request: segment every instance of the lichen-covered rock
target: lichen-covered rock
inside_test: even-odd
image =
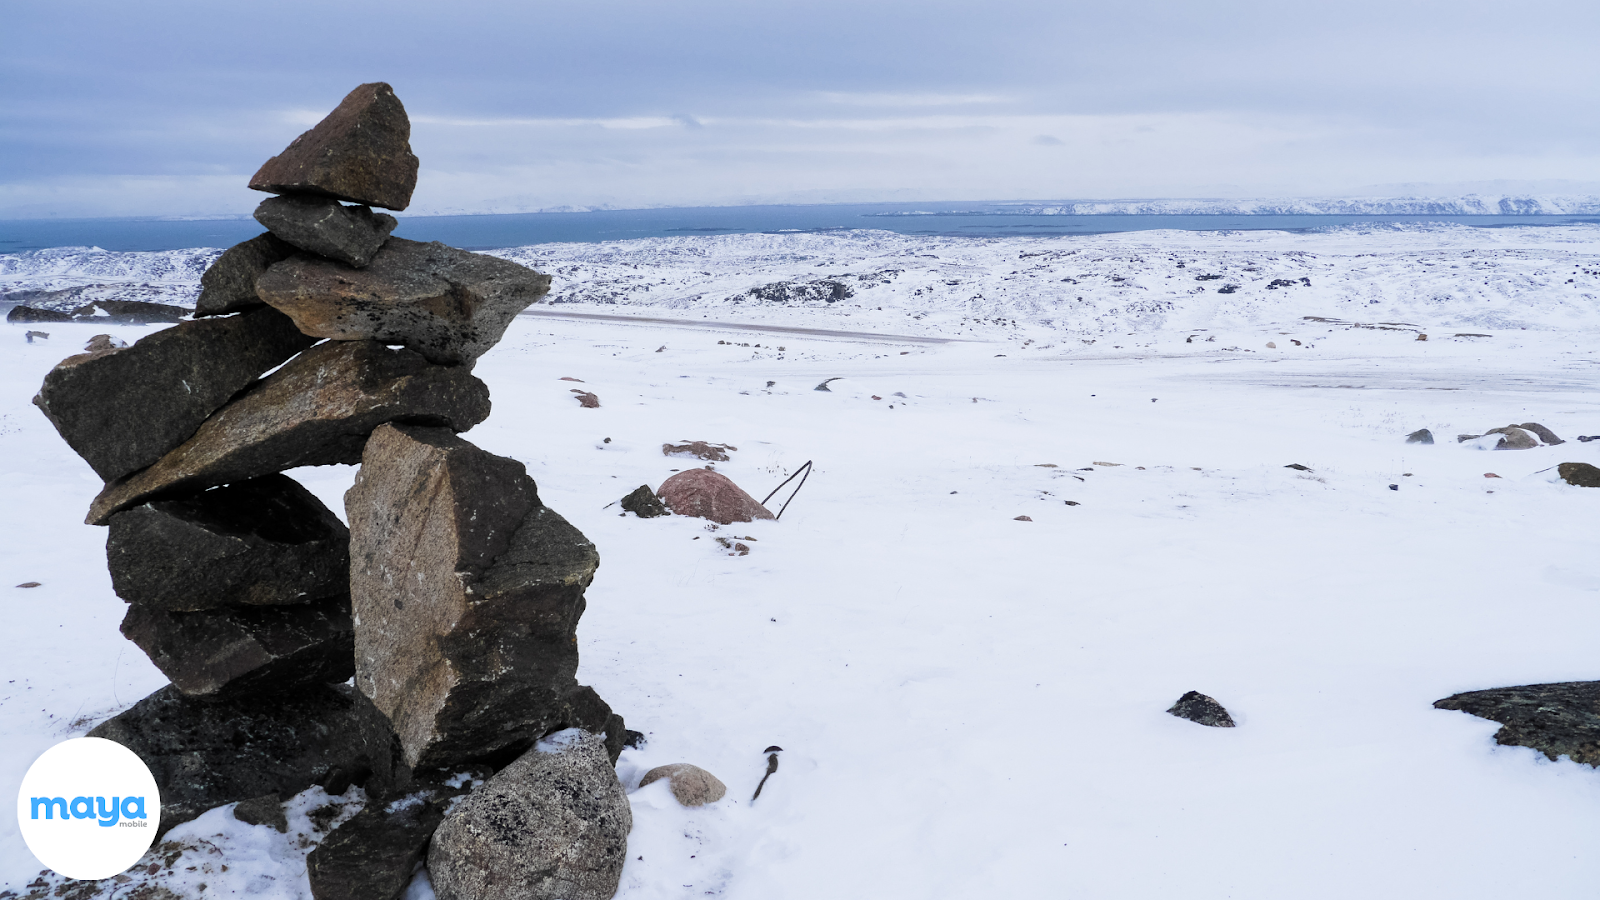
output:
[[[259,376],[310,346],[315,340],[299,332],[288,318],[273,310],[263,309],[233,318],[186,322],[145,337],[130,347],[81,354],[67,358],[48,373],[34,402],[68,443],[103,480],[112,481],[151,465],[195,433],[202,423],[239,391],[257,380]]]
[[[690,469],[676,474],[664,480],[657,492],[660,498],[675,514],[705,518],[724,525],[733,523],[775,518],[769,510],[725,476],[710,469]]]
[[[419,163],[409,144],[410,125],[405,109],[388,84],[379,82],[359,85],[324,119],[294,140],[282,153],[269,159],[249,182],[250,189],[281,194],[308,194],[396,210],[406,209],[415,188]]]
[[[174,686],[165,687],[91,730],[89,736],[109,739],[129,748],[149,767],[160,790],[162,833],[215,807],[268,794],[290,796],[323,780],[333,769],[357,767],[360,744],[354,727],[352,690],[346,686],[310,686],[283,696],[205,699],[186,696]]]
[[[366,266],[382,246],[399,222],[392,216],[374,213],[366,206],[346,206],[333,199],[301,195],[271,197],[261,202],[253,216],[277,237],[301,250],[356,267]]]
[[[1209,696],[1195,691],[1188,691],[1166,712],[1174,716],[1212,727],[1235,727],[1235,723],[1228,711],[1217,701]]]
[[[225,250],[201,275],[201,289],[194,314],[196,318],[228,314],[263,306],[255,290],[256,281],[271,265],[293,255],[296,249],[268,232]]]
[[[701,806],[721,800],[726,795],[726,785],[703,768],[685,763],[658,766],[648,771],[640,780],[638,787],[642,788],[663,778],[669,779],[670,791],[678,802],[687,807]]]
[[[314,347],[244,392],[205,422],[192,437],[145,470],[106,487],[91,505],[89,524],[105,524],[113,514],[157,494],[199,490],[304,466],[359,462],[369,433],[379,424],[396,420],[466,430],[486,418],[490,408],[487,386],[463,368],[434,366],[411,350],[391,350],[373,341],[333,342]]]
[[[283,474],[274,474],[174,499],[153,500],[111,516],[106,550],[113,588],[121,598],[133,604],[174,611],[194,611],[228,606],[301,604],[348,593],[348,530],[340,519],[305,488]]]
[[[513,317],[549,292],[550,277],[509,261],[433,243],[391,238],[362,270],[303,254],[273,265],[256,285],[262,300],[292,317],[305,334],[337,340],[373,340],[410,347],[439,365],[470,364],[500,340]]]
[[[1503,726],[1494,736],[1497,744],[1529,747],[1540,751],[1553,761],[1564,755],[1576,762],[1600,768],[1600,681],[1517,686],[1460,693],[1434,702],[1434,708],[1461,711],[1498,722]]]
[[[181,692],[194,696],[261,694],[296,691],[310,684],[343,683],[354,674],[353,631],[348,598],[340,595],[317,603],[294,606],[214,609],[196,612],[176,612],[132,604],[120,627],[123,635],[140,647]]]
[[[489,779],[487,783],[460,802],[435,833],[428,855],[428,869],[439,900],[608,900],[615,894],[626,856],[632,821],[630,806],[598,736],[572,729],[552,736]]]
[[[584,593],[600,561],[593,545],[559,515],[542,505],[522,463],[483,451],[444,429],[388,425],[375,429],[345,503],[351,530],[351,587],[356,626],[356,685],[392,723],[404,766],[425,769],[496,758],[520,750],[556,728],[577,724],[571,718],[610,716],[609,707],[578,709],[576,626],[585,606]]]

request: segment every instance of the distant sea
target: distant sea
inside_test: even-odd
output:
[[[1347,225],[1450,222],[1479,228],[1600,222],[1600,217],[1585,215],[1291,215],[1260,214],[1064,215],[1019,211],[1003,205],[921,203],[751,206],[444,216],[399,216],[398,236],[420,241],[438,241],[468,249],[490,249],[556,242],[596,242],[642,238],[729,234],[815,232],[854,229],[881,229],[909,235],[992,237],[1085,235],[1163,229],[1199,231],[1240,230],[1307,231]],[[253,219],[184,220],[105,218],[87,219],[0,220],[0,254],[60,247],[91,246],[114,251],[158,251],[205,247],[226,248],[264,231]]]

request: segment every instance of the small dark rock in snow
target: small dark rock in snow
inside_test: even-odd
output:
[[[1389,489],[1393,491],[1399,491],[1399,484],[1390,484]]]
[[[572,389],[571,393],[575,394],[582,408],[600,408],[600,403],[598,396],[591,392],[587,392],[577,389]]]
[[[1021,515],[1013,518],[1015,521],[1032,522],[1031,517],[1025,515]]]
[[[1495,736],[1496,743],[1505,746],[1525,746],[1541,751],[1552,761],[1565,754],[1575,762],[1600,767],[1600,682],[1591,681],[1518,686],[1461,693],[1435,702],[1434,708],[1461,711],[1503,724]]]
[[[1576,439],[1581,442],[1588,442],[1596,440],[1600,440],[1600,434],[1595,436],[1580,436]]]
[[[719,801],[726,793],[726,786],[710,772],[691,764],[679,763],[655,767],[647,772],[639,783],[640,789],[662,778],[668,778],[672,795],[685,807],[696,807]]]
[[[632,823],[631,807],[600,737],[587,732],[569,729],[550,736],[489,779],[448,814],[434,836],[426,863],[439,900],[609,900],[616,893],[627,851],[627,839]]]
[[[1558,473],[1565,482],[1571,485],[1583,487],[1600,487],[1600,468],[1588,463],[1574,462],[1561,463],[1557,468]]]
[[[1530,432],[1537,436],[1539,440],[1548,445],[1558,445],[1566,442],[1556,435],[1549,429],[1538,423],[1531,422],[1522,424],[1517,427]]]
[[[302,250],[358,268],[367,266],[398,224],[394,216],[374,212],[368,206],[346,206],[330,198],[300,195],[271,197],[261,202],[253,216],[276,237]]]
[[[280,833],[286,833],[288,828],[287,818],[278,794],[267,794],[262,796],[239,802],[233,812],[235,818],[248,824],[270,826]]]
[[[1181,697],[1167,712],[1172,715],[1211,727],[1235,727],[1235,723],[1225,708],[1213,698],[1195,691],[1189,691]]]
[[[827,379],[815,387],[814,390],[817,391],[831,392],[831,389],[827,386],[833,381],[842,379],[837,377]]]
[[[1285,465],[1285,468],[1288,468],[1296,470],[1309,472],[1313,470],[1306,466],[1296,463]]]
[[[1429,429],[1424,428],[1407,435],[1406,443],[1426,444],[1430,445],[1434,444],[1434,437]]]
[[[668,515],[669,511],[648,484],[644,484],[630,493],[621,500],[621,507],[626,511],[632,512],[640,518],[648,518]]]
[[[41,586],[40,582],[29,581],[31,582],[26,582],[16,585],[17,588],[29,589]]]
[[[769,510],[725,476],[709,469],[690,469],[672,476],[664,481],[658,490],[658,494],[667,507],[677,514],[700,517],[725,525],[740,522],[775,518]]]

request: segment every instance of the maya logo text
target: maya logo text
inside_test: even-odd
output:
[[[40,819],[42,810],[44,819],[53,819],[58,809],[60,819],[94,819],[102,827],[114,827],[120,820],[146,820],[145,801],[144,796],[112,797],[98,797],[78,796],[69,801],[62,797],[31,797],[31,819]]]

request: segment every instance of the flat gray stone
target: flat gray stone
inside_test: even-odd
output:
[[[256,283],[260,299],[292,317],[303,333],[335,340],[372,340],[409,347],[435,363],[449,365],[470,364],[499,341],[515,316],[548,293],[550,277],[509,261],[433,243],[390,238],[365,268],[357,269],[336,262],[302,254],[273,265]]]
[[[294,255],[296,249],[268,232],[225,250],[201,276],[201,291],[198,297],[194,314],[195,318],[223,315],[263,306],[255,290],[256,280],[273,264]]]
[[[398,224],[395,218],[386,214],[375,214],[367,206],[346,206],[330,198],[300,195],[271,197],[261,202],[253,216],[275,236],[301,250],[359,268],[368,264]]]
[[[435,833],[428,855],[428,869],[439,900],[609,900],[616,892],[627,853],[627,837],[632,825],[631,809],[599,736],[577,729],[560,732],[516,760],[459,803]]]
[[[300,333],[286,316],[266,308],[234,317],[186,322],[145,337],[130,347],[70,356],[48,373],[34,401],[69,445],[107,482],[121,478],[153,464],[193,435],[207,418],[265,373],[313,344],[315,340]]]
[[[314,347],[253,386],[207,420],[192,437],[145,470],[107,486],[92,504],[87,522],[104,525],[113,514],[160,494],[187,493],[303,466],[358,463],[369,433],[381,423],[397,420],[466,430],[486,418],[490,408],[487,386],[463,368],[435,366],[410,350],[392,350],[371,341],[333,342]]]
[[[342,683],[354,675],[353,630],[347,597],[334,597],[314,604],[280,607],[229,608],[192,612],[175,612],[132,604],[121,626],[122,634],[137,645],[180,691],[192,696],[263,694],[296,691],[308,685]]]
[[[349,532],[340,519],[305,488],[283,474],[273,474],[178,498],[153,500],[111,516],[106,554],[114,591],[128,603],[173,611],[195,611],[221,607],[299,604],[348,594]]]

